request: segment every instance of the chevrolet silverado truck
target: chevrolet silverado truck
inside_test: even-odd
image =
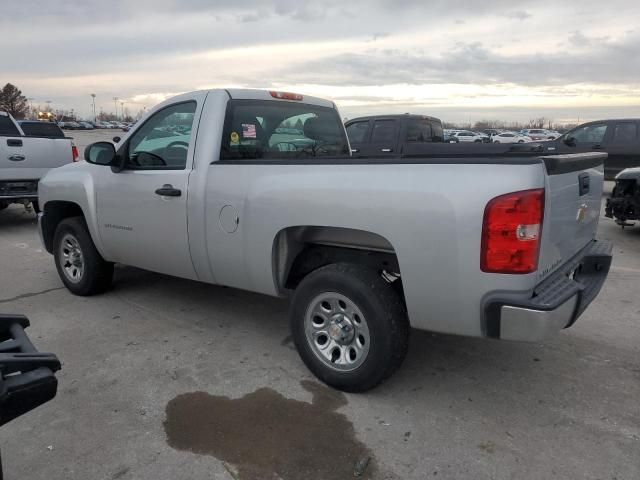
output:
[[[297,350],[310,371],[327,384],[346,391],[366,391],[397,370],[407,352],[410,327],[449,334],[537,342],[573,324],[599,292],[611,263],[611,245],[595,239],[602,195],[604,154],[503,156],[481,155],[459,156],[410,154],[354,158],[336,106],[330,101],[292,93],[234,89],[218,89],[181,95],[155,106],[118,144],[96,142],[85,149],[85,161],[50,171],[39,184],[43,209],[38,220],[45,249],[52,254],[62,283],[75,295],[93,295],[110,287],[115,262],[165,274],[282,297],[290,296],[290,325]]]
[[[30,122],[24,126],[18,124],[7,112],[0,112],[0,211],[12,203],[33,204],[35,211],[39,210],[38,197],[38,181],[49,169],[72,163],[77,159],[78,153],[70,138],[60,137],[61,130],[55,125],[44,122]],[[43,123],[36,133],[34,123]]]

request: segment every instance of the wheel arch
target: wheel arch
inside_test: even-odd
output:
[[[56,230],[58,226],[64,219],[72,217],[80,216],[86,219],[86,216],[80,205],[74,202],[70,201],[54,200],[56,201],[49,201],[44,205],[41,226],[42,240],[45,248],[49,253],[53,253],[53,241]]]
[[[341,227],[321,226],[308,226],[293,226],[281,229],[274,237],[272,249],[272,263],[274,280],[278,293],[282,295],[295,288],[304,277],[314,270],[332,263],[349,263],[364,264],[376,269],[394,273],[400,276],[400,270],[396,251],[388,239],[374,232]]]

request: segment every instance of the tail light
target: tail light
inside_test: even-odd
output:
[[[537,189],[516,192],[494,198],[486,206],[484,214],[481,253],[481,270],[488,273],[527,274],[537,270],[541,235],[544,211],[544,189]]]
[[[76,145],[72,144],[72,152],[73,162],[77,162],[79,159],[79,154],[78,149]]]

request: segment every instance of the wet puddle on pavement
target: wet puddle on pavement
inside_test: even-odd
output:
[[[355,465],[372,456],[368,448],[356,438],[353,424],[336,409],[348,404],[345,395],[310,381],[303,381],[302,386],[313,395],[312,403],[289,399],[269,388],[263,388],[238,399],[210,395],[204,392],[196,392],[179,395],[167,404],[164,426],[169,445],[176,449],[212,456],[234,467],[231,474],[240,480],[268,480],[272,479],[293,480],[312,478],[327,480],[353,478]],[[361,478],[374,478],[375,466],[372,459]]]

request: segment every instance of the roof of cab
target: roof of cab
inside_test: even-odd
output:
[[[278,90],[242,89],[237,89],[226,89],[226,91],[232,99],[266,100],[299,103],[303,103],[316,105],[331,108],[335,108],[335,104],[331,101],[317,97],[306,95],[302,95],[302,100],[293,100],[277,99],[272,96],[270,92],[275,91],[281,92]]]
[[[438,122],[442,121],[440,119],[432,116],[406,113],[404,114],[375,115],[357,117],[352,119],[349,119],[347,123],[358,121],[384,119],[395,119],[412,118],[416,118],[426,120],[433,120]]]

